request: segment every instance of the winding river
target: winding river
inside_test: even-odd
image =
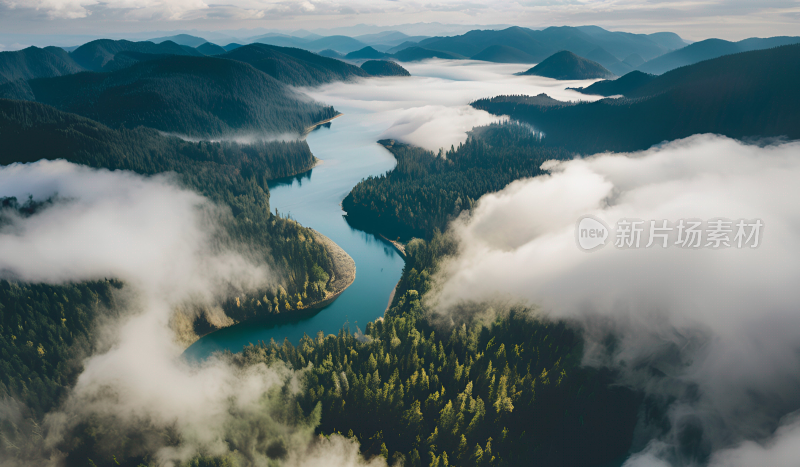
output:
[[[346,251],[356,262],[356,280],[332,304],[311,317],[288,324],[270,325],[251,322],[238,324],[206,335],[186,350],[188,358],[204,359],[215,351],[227,349],[237,353],[246,345],[272,339],[280,343],[286,338],[295,343],[305,334],[314,336],[319,332],[336,333],[347,323],[352,331],[381,316],[388,305],[390,295],[401,274],[404,261],[390,244],[379,237],[351,228],[344,220],[340,202],[361,179],[386,172],[396,164],[393,156],[376,141],[385,138],[397,139],[435,151],[464,141],[470,128],[496,121],[496,117],[468,106],[470,100],[501,94],[547,94],[559,100],[594,100],[599,97],[579,94],[566,88],[589,85],[594,81],[559,81],[533,76],[515,76],[531,65],[517,64],[498,64],[465,60],[455,61],[430,60],[405,65],[412,77],[371,79],[347,83],[333,83],[316,88],[301,90],[316,100],[333,106],[344,115],[308,135],[307,140],[312,151],[323,163],[305,174],[286,180],[276,181],[270,185],[270,206],[329,237]]]
[[[307,141],[314,155],[324,162],[310,171],[298,176],[276,181],[270,184],[270,202],[271,208],[323,233],[344,249],[356,262],[356,277],[354,282],[332,303],[313,316],[297,322],[274,325],[251,322],[241,323],[206,335],[187,349],[186,354],[189,358],[203,359],[216,351],[227,349],[238,353],[246,344],[273,339],[280,343],[286,338],[296,344],[304,334],[314,336],[320,330],[327,334],[336,333],[347,323],[354,333],[357,325],[363,330],[366,324],[382,315],[388,304],[390,294],[400,277],[404,261],[390,243],[372,234],[351,228],[344,219],[340,202],[362,178],[388,171],[396,164],[393,156],[376,142],[383,128],[365,117],[364,110],[340,107],[343,116],[309,134]]]

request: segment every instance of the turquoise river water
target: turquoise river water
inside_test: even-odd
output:
[[[390,294],[400,277],[404,262],[402,258],[388,242],[372,234],[351,228],[344,219],[340,202],[363,177],[385,173],[396,165],[393,156],[376,142],[382,128],[372,126],[369,118],[364,118],[363,110],[342,108],[344,115],[334,120],[330,126],[316,129],[306,139],[314,155],[324,162],[312,170],[296,177],[276,181],[270,184],[270,204],[272,208],[329,237],[340,246],[354,259],[356,266],[356,280],[331,304],[313,316],[297,322],[274,325],[251,322],[242,323],[216,331],[201,338],[186,350],[186,356],[193,359],[204,359],[214,352],[227,349],[237,353],[246,345],[272,339],[280,343],[286,338],[296,344],[304,334],[315,336],[320,330],[327,334],[336,333],[347,323],[354,333],[357,325],[363,330],[367,322],[382,316],[388,304]]]

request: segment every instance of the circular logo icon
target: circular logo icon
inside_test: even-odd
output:
[[[606,224],[598,218],[590,215],[587,215],[580,218],[577,223],[575,232],[576,242],[580,249],[586,251],[593,251],[605,246],[608,238],[610,234],[610,230]]]

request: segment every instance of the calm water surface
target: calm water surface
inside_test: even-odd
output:
[[[385,126],[372,122],[367,111],[338,106],[344,115],[334,120],[329,128],[323,127],[309,134],[307,141],[314,155],[324,162],[311,171],[299,176],[277,181],[270,185],[270,206],[284,216],[289,215],[303,225],[317,230],[330,238],[340,246],[354,259],[356,266],[356,280],[334,302],[315,315],[299,322],[275,325],[256,323],[242,323],[206,335],[186,350],[186,356],[195,359],[204,359],[214,352],[226,349],[237,353],[246,345],[272,339],[280,343],[286,338],[296,344],[305,333],[314,337],[320,330],[326,334],[337,333],[347,322],[354,333],[356,324],[363,330],[367,322],[382,316],[388,304],[390,294],[400,277],[404,261],[389,243],[371,234],[351,228],[342,217],[341,201],[362,178],[383,173],[394,167],[395,161],[392,155],[376,142]]]

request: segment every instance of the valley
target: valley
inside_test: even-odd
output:
[[[595,26],[527,26],[418,23],[390,29],[367,24],[330,28],[153,31],[104,37],[75,36],[75,45],[8,46],[0,60],[0,466],[19,467],[546,467],[704,467],[774,465],[796,443],[800,333],[797,253],[800,116],[800,38],[793,36],[718,39],[639,28],[629,33]],[[261,17],[224,20],[237,6],[206,5],[223,21],[270,21]],[[588,249],[578,233],[587,219],[593,221],[597,244]],[[286,9],[279,20],[291,25],[306,13]],[[96,18],[118,7],[86,5]]]

